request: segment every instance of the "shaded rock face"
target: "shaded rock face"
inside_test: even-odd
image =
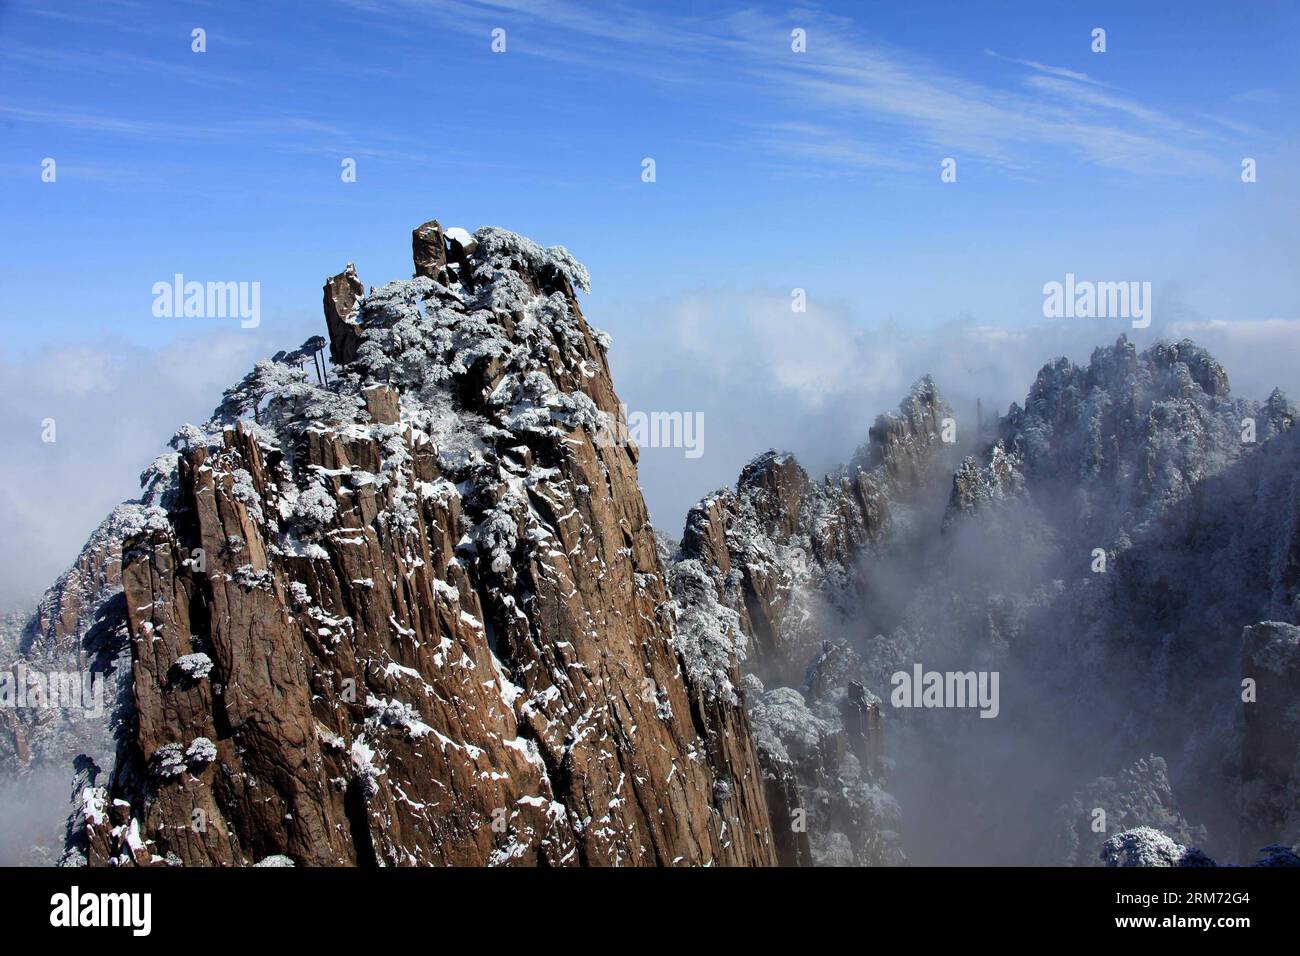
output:
[[[323,306],[330,343],[331,358],[336,367],[345,365],[354,360],[360,341],[360,333],[356,326],[356,312],[358,304],[364,294],[364,288],[356,273],[354,266],[350,262],[344,272],[328,279],[324,287]]]
[[[226,395],[213,421],[177,432],[165,493],[124,545],[121,576],[130,646],[133,709],[116,725],[120,747],[106,787],[87,781],[70,840],[69,861],[226,865],[284,858],[303,865],[542,864],[548,865],[767,864],[777,860],[763,781],[740,691],[736,656],[711,655],[709,669],[693,666],[699,635],[678,633],[683,609],[671,599],[636,477],[634,448],[594,439],[620,407],[609,377],[606,336],[586,324],[575,296],[587,273],[563,248],[545,249],[503,230],[481,229],[451,269],[436,221],[415,230],[416,276],[365,295],[352,268],[325,285],[325,312],[336,369],[330,385],[309,382],[299,367],[264,361]]]
[[[1254,681],[1254,701],[1243,702],[1244,726],[1241,748],[1242,799],[1241,858],[1245,859],[1272,843],[1300,844],[1300,771],[1300,640],[1300,627],[1280,622],[1265,622],[1243,629],[1242,677]]]
[[[446,284],[448,279],[446,271],[447,261],[447,253],[446,244],[441,226],[435,219],[416,228],[412,234],[412,245],[415,276],[423,276],[439,283]]]

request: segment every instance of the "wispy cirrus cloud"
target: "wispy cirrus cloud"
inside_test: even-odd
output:
[[[370,18],[436,18],[448,28],[483,37],[496,25],[511,28],[512,51],[596,70],[633,74],[663,83],[684,85],[722,99],[741,94],[769,117],[753,141],[761,148],[848,170],[933,163],[935,149],[1010,168],[1023,168],[1030,148],[1058,161],[1063,150],[1079,162],[1140,173],[1214,175],[1223,165],[1207,141],[1241,131],[1224,122],[1209,132],[1167,110],[1122,93],[1082,71],[985,50],[991,56],[1028,72],[1005,83],[959,73],[869,35],[847,18],[809,7],[778,16],[753,7],[684,18],[612,3],[590,4],[512,0],[339,0],[343,5]],[[796,23],[808,31],[807,53],[791,53],[790,29]],[[877,130],[876,138],[822,135],[821,131],[854,127]],[[720,117],[742,125],[755,125],[737,113]]]
[[[347,155],[359,158],[421,162],[427,158],[412,139],[367,130],[364,137],[355,129],[305,116],[253,114],[246,111],[226,118],[206,117],[201,121],[161,120],[133,115],[116,115],[103,111],[91,111],[57,105],[23,105],[0,101],[0,118],[33,125],[79,133],[98,134],[149,141],[220,144],[255,142],[259,147],[279,151],[336,156],[342,149]]]
[[[202,87],[217,88],[246,85],[246,79],[236,74],[167,61],[156,57],[141,56],[96,47],[77,50],[57,50],[46,47],[38,48],[3,42],[0,46],[0,66],[13,66],[23,69],[60,70],[74,73],[79,77],[99,75],[118,77],[128,76],[134,78],[147,77],[159,82],[183,82]]]
[[[1114,94],[1094,83],[1049,75],[1030,76],[1025,82],[1028,86],[1069,104],[1073,107],[1095,111],[1098,115],[1119,114],[1139,122],[1149,129],[1161,129],[1169,131],[1195,133],[1194,129],[1183,121],[1126,97]]]
[[[1106,85],[1085,73],[1057,66],[1048,65],[1034,60],[1004,56],[990,49],[985,48],[984,53],[988,56],[1014,64],[1026,67],[1041,73],[1075,81],[1095,85]]]
[[[589,73],[612,73],[671,88],[716,108],[720,140],[736,132],[765,154],[824,171],[904,170],[932,166],[936,152],[1020,171],[1062,160],[1136,173],[1218,175],[1228,140],[1256,133],[1231,117],[1180,116],[1176,110],[1115,88],[1083,71],[1008,52],[984,51],[990,60],[1009,65],[1012,75],[955,68],[881,40],[848,18],[810,7],[779,14],[759,8],[724,8],[689,16],[617,2],[588,3],[560,0],[335,0],[333,10],[365,31],[369,55],[361,61],[338,50],[326,57],[329,69],[392,77],[391,65],[426,57],[431,27],[487,45],[492,28],[508,27],[510,53]],[[62,108],[59,104],[0,105],[0,115],[35,123],[104,134],[205,139],[252,135],[260,143],[286,143],[306,149],[333,148],[347,136],[338,129],[309,129],[310,118],[249,116],[225,121],[210,118],[201,123],[166,122],[113,110],[92,113]],[[106,73],[147,67],[176,80],[214,86],[246,83],[240,75],[183,63],[140,64],[110,51],[97,61],[83,52],[66,53],[44,67]],[[349,146],[350,155],[419,157],[400,143]],[[808,31],[807,53],[792,53],[789,32],[795,22]],[[246,45],[274,52],[278,40],[271,36],[242,38]],[[31,59],[32,51],[17,48],[10,56]],[[1265,90],[1240,95],[1263,97]]]
[[[768,51],[783,23],[751,11],[730,18],[751,59],[769,61],[781,88],[836,117],[886,123],[909,132],[921,143],[1008,167],[1027,163],[1026,151],[1036,147],[1058,159],[1062,148],[1079,161],[1136,172],[1173,169],[1205,174],[1221,165],[1202,145],[1204,134],[1160,110],[1111,91],[1083,73],[1027,60],[1011,60],[1031,72],[1009,86],[957,73],[865,35],[847,21],[830,17],[809,41],[808,55],[775,57]]]
[[[1262,87],[1257,87],[1243,91],[1232,96],[1233,101],[1248,103],[1266,103],[1271,104],[1280,102],[1283,98],[1279,92],[1270,88]]]

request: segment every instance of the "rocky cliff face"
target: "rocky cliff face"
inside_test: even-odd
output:
[[[928,376],[916,385],[895,414],[881,415],[869,431],[869,439],[846,467],[814,483],[792,455],[771,450],[744,467],[734,490],[724,489],[704,499],[689,512],[681,546],[681,558],[699,561],[714,577],[721,600],[740,616],[742,628],[751,638],[750,671],[763,680],[796,681],[836,626],[833,621],[851,621],[861,608],[862,592],[859,574],[861,559],[905,537],[950,480],[959,445],[942,441],[943,421],[956,419]]]
[[[130,654],[130,708],[117,723],[118,749],[108,781],[86,783],[71,840],[70,860],[103,863],[222,865],[286,859],[302,865],[539,864],[768,864],[776,850],[752,733],[738,693],[720,690],[737,663],[723,652],[701,670],[680,605],[671,600],[636,475],[636,449],[607,437],[619,407],[606,362],[607,339],[584,321],[576,296],[588,274],[569,254],[494,228],[449,238],[429,222],[412,235],[416,275],[366,294],[351,266],[324,286],[333,379],[311,381],[298,354],[262,362],[226,395],[211,422],[182,429],[132,527],[124,528],[120,578]]]
[[[742,637],[747,697],[764,771],[781,860],[785,864],[881,865],[902,863],[899,806],[886,789],[881,700],[865,686],[870,679],[855,649],[856,628],[875,597],[868,570],[875,560],[906,543],[932,519],[937,522],[959,445],[943,439],[946,423],[956,426],[952,411],[930,378],[921,380],[894,414],[880,416],[848,466],[814,483],[791,454],[772,451],[757,457],[742,470],[735,489],[716,492],[691,510],[670,580],[675,594],[686,594],[680,582],[691,580],[690,603],[718,605]]]

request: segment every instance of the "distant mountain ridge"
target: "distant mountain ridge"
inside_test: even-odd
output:
[[[744,468],[735,488],[709,496],[690,512],[678,559],[712,579],[719,602],[736,613],[749,641],[751,711],[784,714],[758,742],[772,782],[827,795],[811,823],[811,855],[820,862],[881,863],[880,836],[900,847],[918,830],[985,829],[986,837],[947,832],[921,854],[924,862],[1097,863],[1108,831],[1092,833],[1092,806],[1071,808],[1072,795],[1152,754],[1162,754],[1159,783],[1145,769],[1106,784],[1116,821],[1170,828],[1178,838],[1208,837],[1216,856],[1250,862],[1267,843],[1300,843],[1300,822],[1289,809],[1300,789],[1300,736],[1287,712],[1300,684],[1272,681],[1271,701],[1242,705],[1240,682],[1260,670],[1248,631],[1255,624],[1282,633],[1300,617],[1300,444],[1295,407],[1277,390],[1263,403],[1232,398],[1222,366],[1193,342],[1161,343],[1140,353],[1123,336],[1081,368],[1063,359],[1044,365],[1026,399],[986,430],[961,427],[946,445],[940,431],[956,417],[929,378],[921,380],[894,415],[881,417],[849,465],[814,483],[790,454],[769,451]],[[1006,697],[996,745],[986,728],[933,712],[898,712],[887,704],[891,674],[918,664],[1001,670]],[[849,745],[863,723],[844,702],[875,699],[871,744],[896,782],[871,774],[872,793],[847,802],[875,808],[874,816],[846,806],[842,798],[866,779]],[[1209,833],[1182,820],[1173,792]],[[783,770],[787,751],[805,755]],[[958,860],[943,856],[970,843]]]

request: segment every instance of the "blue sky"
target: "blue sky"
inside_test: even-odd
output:
[[[631,407],[706,409],[713,450],[697,463],[661,451],[645,456],[642,475],[655,519],[676,532],[687,503],[732,478],[747,455],[784,442],[818,465],[840,460],[918,373],[948,368],[947,392],[1005,406],[1057,350],[1077,359],[1125,329],[1113,324],[1043,328],[1041,285],[1065,274],[1153,282],[1158,334],[1189,329],[1223,352],[1235,381],[1258,389],[1289,374],[1300,293],[1297,169],[1298,6],[1289,3],[1049,2],[644,4],[366,0],[302,3],[0,2],[0,256],[5,273],[3,431],[14,458],[0,475],[7,534],[49,551],[28,577],[64,566],[106,505],[121,498],[179,420],[203,416],[250,361],[320,330],[320,282],[352,260],[368,285],[410,275],[408,230],[430,216],[466,228],[495,224],[570,248],[593,272],[588,318],[613,334],[616,383]],[[262,327],[246,331],[230,320],[154,318],[151,285],[179,272],[193,279],[261,282]],[[102,483],[65,503],[86,458],[104,461]],[[66,423],[58,449],[36,442],[45,413]],[[810,312],[795,323],[787,305],[792,287],[806,288]],[[1244,156],[1257,160],[1258,183],[1240,182]],[[939,181],[944,157],[957,159],[957,183]],[[357,160],[357,183],[340,181],[343,158]],[[807,30],[807,53],[791,51],[793,28]],[[1106,53],[1090,51],[1093,28],[1106,29]],[[43,158],[56,159],[57,182],[41,182]],[[655,158],[657,181],[641,182],[642,158]],[[206,30],[206,53],[191,52],[193,28]],[[506,30],[506,52],[490,51],[493,29]]]

